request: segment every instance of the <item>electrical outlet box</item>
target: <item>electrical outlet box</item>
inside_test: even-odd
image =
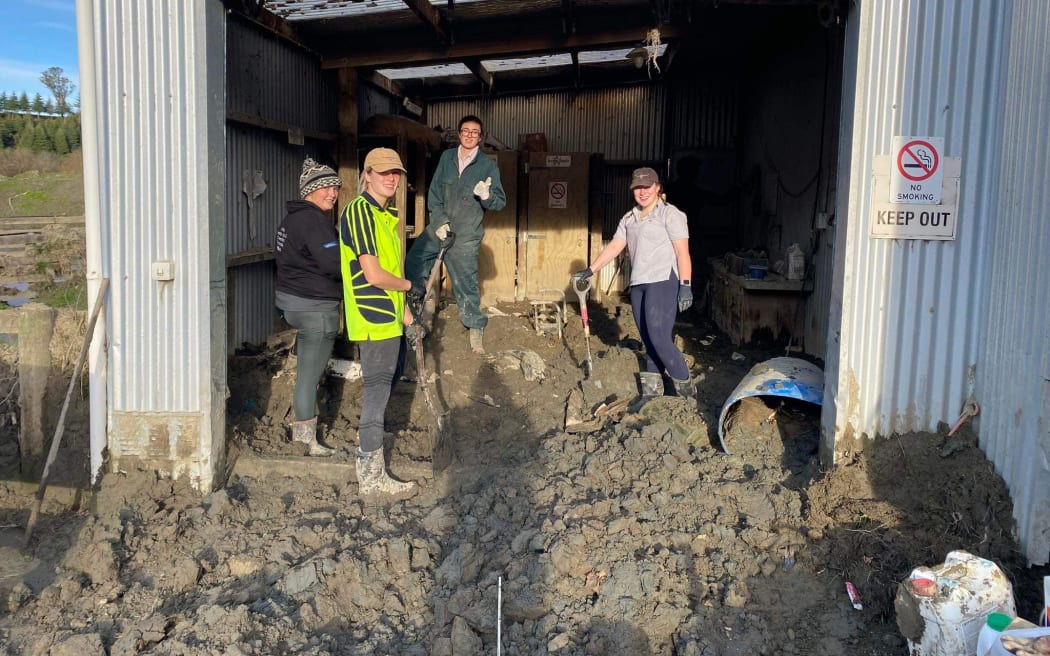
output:
[[[162,261],[154,261],[151,265],[151,278],[158,281],[170,281],[174,279],[174,262],[169,260],[164,260]]]

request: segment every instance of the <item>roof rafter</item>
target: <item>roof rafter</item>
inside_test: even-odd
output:
[[[401,0],[410,10],[433,30],[440,43],[446,46],[450,45],[452,42],[451,34],[446,30],[442,23],[440,14],[428,0]]]
[[[285,19],[280,17],[263,7],[261,2],[254,2],[243,0],[222,0],[225,7],[234,15],[244,18],[306,50],[313,51],[314,49],[306,44],[304,40],[295,28],[290,25]]]
[[[416,44],[402,48],[392,47],[383,50],[369,49],[360,52],[327,56],[322,61],[322,69],[377,67],[423,62],[434,64],[471,59],[504,58],[541,53],[556,53],[583,49],[630,44],[635,45],[645,36],[638,27],[610,29],[600,33],[568,36],[541,34],[528,35],[516,38],[507,36],[496,39],[455,44],[445,48],[420,46]],[[678,38],[686,34],[687,30],[674,26],[666,26],[660,30],[664,39]]]
[[[479,58],[471,58],[462,60],[463,65],[467,67],[476,78],[481,81],[487,90],[492,88],[494,83],[494,77],[492,72],[485,67]]]

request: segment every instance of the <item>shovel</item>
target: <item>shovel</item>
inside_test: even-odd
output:
[[[591,287],[590,278],[582,280],[578,278],[572,278],[571,284],[578,297],[586,344],[586,358],[582,364],[584,371],[585,378],[590,378],[592,367],[591,352],[589,339],[590,335],[588,313],[586,301],[586,297]]]
[[[419,325],[414,333],[414,347],[417,371],[417,384],[423,394],[426,405],[436,419],[436,428],[431,438],[432,456],[432,466],[435,472],[443,470],[451,461],[451,445],[446,438],[446,431],[448,412],[441,412],[433,397],[425,368],[425,361],[423,349],[423,338],[425,333],[431,329],[437,306],[439,290],[438,281],[444,257],[455,238],[455,233],[449,232],[445,240],[440,241],[440,248],[426,285],[424,296],[420,303],[420,310],[414,321]]]

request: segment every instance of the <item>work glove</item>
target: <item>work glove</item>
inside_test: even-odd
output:
[[[445,222],[435,230],[435,234],[440,241],[444,241],[447,237],[450,229],[450,225],[449,222]]]
[[[490,189],[492,181],[491,177],[487,177],[485,181],[480,181],[474,186],[473,191],[474,195],[478,196],[480,200],[484,201],[488,199],[490,195]]]
[[[680,285],[679,287],[677,299],[678,305],[678,309],[680,312],[684,312],[693,304],[693,296],[690,285]]]
[[[426,330],[419,322],[415,322],[404,327],[404,331],[405,337],[409,344],[413,344],[417,338],[424,339],[428,335]]]
[[[411,281],[411,288],[408,293],[413,301],[418,302],[424,298],[426,294],[426,288],[422,284],[417,281]]]
[[[570,279],[573,284],[581,283],[590,279],[593,275],[593,271],[589,268],[585,268],[572,274]]]
[[[441,239],[440,243],[440,247],[445,248],[450,248],[454,244],[456,237],[456,233],[451,231],[447,231],[445,238]]]

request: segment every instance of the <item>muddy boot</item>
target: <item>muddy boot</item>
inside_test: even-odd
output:
[[[638,375],[641,395],[628,409],[628,411],[634,413],[639,411],[646,402],[663,395],[663,382],[662,375],[658,373],[648,372],[640,372]]]
[[[471,328],[469,331],[469,341],[472,352],[476,355],[483,355],[485,352],[483,346],[483,328]]]
[[[308,455],[313,456],[331,456],[335,450],[321,445],[317,440],[316,434],[317,426],[317,416],[308,420],[296,421],[291,423],[292,437],[293,441],[304,444],[308,447]]]
[[[696,389],[691,379],[680,380],[672,379],[675,391],[677,396],[689,399],[696,400]]]
[[[383,447],[370,452],[357,451],[356,466],[359,485],[359,492],[361,496],[376,494],[400,495],[415,492],[417,486],[412,482],[401,482],[390,477],[386,472]]]

